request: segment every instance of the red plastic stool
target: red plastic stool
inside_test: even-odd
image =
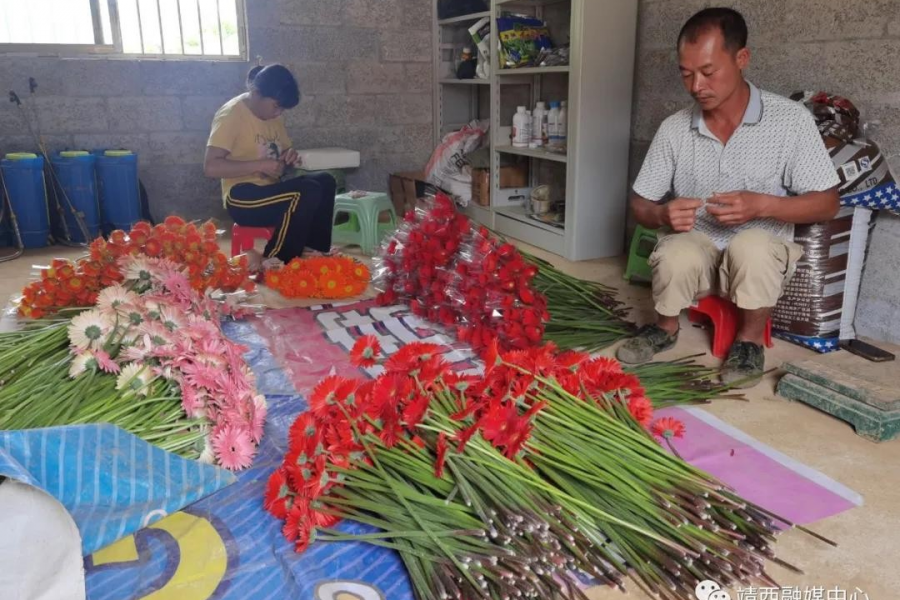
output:
[[[234,224],[232,230],[232,240],[231,255],[235,256],[254,248],[255,241],[259,239],[263,239],[268,242],[274,234],[274,228],[252,227],[246,227]]]
[[[737,333],[738,319],[738,309],[732,302],[719,296],[712,295],[699,300],[689,311],[689,320],[694,323],[702,323],[706,321],[711,321],[713,328],[713,336],[712,353],[716,358],[724,359],[735,339]],[[772,348],[772,320],[768,319],[764,339],[766,347]]]

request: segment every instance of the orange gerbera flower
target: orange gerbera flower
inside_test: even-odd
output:
[[[158,239],[154,237],[147,240],[144,246],[143,250],[145,254],[151,257],[158,257],[162,253],[163,249],[162,243]]]
[[[337,266],[336,268],[338,272],[345,274],[351,272],[354,262],[352,258],[344,256],[340,256],[333,259]]]
[[[73,267],[67,264],[61,267],[56,270],[56,277],[61,280],[67,280],[71,278],[75,275],[75,271]]]
[[[171,231],[179,231],[187,224],[184,220],[178,216],[170,215],[165,218],[164,222],[165,228]]]
[[[339,264],[337,260],[329,257],[319,257],[315,258],[307,259],[307,263],[309,270],[319,276],[320,276],[330,273],[335,273],[339,272]]]
[[[200,232],[203,238],[208,241],[214,241],[217,233],[215,224],[211,221],[207,221],[200,226]]]
[[[301,272],[293,277],[293,281],[294,287],[297,293],[297,297],[301,297],[310,298],[315,296],[317,292],[317,284],[315,276],[308,272]]]
[[[141,221],[134,224],[131,232],[133,236],[136,233],[143,233],[146,237],[150,235],[152,231],[152,227],[147,221]]]
[[[323,298],[334,298],[336,294],[340,294],[341,284],[343,279],[338,273],[328,273],[321,275],[318,281],[319,292]]]
[[[100,276],[102,269],[101,265],[94,261],[83,261],[80,265],[83,274],[87,277],[91,279],[95,279]]]
[[[371,278],[371,274],[369,269],[366,265],[362,263],[357,261],[353,261],[354,263],[352,267],[351,272],[353,276],[356,280],[368,282]]]
[[[278,290],[282,283],[281,270],[270,270],[265,273],[265,280],[266,286],[271,289]]]
[[[83,279],[76,275],[66,281],[66,285],[69,290],[74,293],[78,293],[83,291],[85,287],[85,283]]]

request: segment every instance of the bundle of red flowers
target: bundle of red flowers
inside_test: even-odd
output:
[[[534,290],[531,283],[539,269],[527,262],[513,245],[498,240],[484,227],[473,229],[469,220],[456,212],[454,204],[446,195],[438,194],[430,205],[407,214],[401,227],[383,247],[376,273],[376,283],[380,290],[379,303],[387,305],[402,301],[408,303],[413,313],[455,330],[458,337],[480,352],[496,338],[503,349],[525,349],[539,344],[543,338],[544,324],[549,318],[546,298]]]
[[[455,266],[455,275],[447,295],[454,301],[459,318],[457,337],[477,350],[485,349],[496,337],[503,348],[524,349],[542,343],[545,324],[551,317],[547,309],[547,298],[533,289],[532,281],[538,273],[538,268],[528,263],[512,244],[496,240],[487,228],[481,227],[471,234],[463,245]]]
[[[289,298],[309,298],[340,299],[349,298],[361,295],[366,289],[370,280],[370,270],[366,265],[355,259],[345,256],[329,257],[296,258],[280,269],[274,269],[266,272],[265,278],[266,286]]]
[[[401,225],[392,237],[383,244],[383,250],[376,262],[376,279],[380,292],[378,302],[382,305],[394,304],[400,301],[407,302],[414,313],[446,326],[453,326],[457,321],[457,315],[449,305],[446,295],[452,273],[452,267],[463,239],[470,231],[472,225],[466,217],[457,213],[452,200],[444,195],[438,195],[428,207],[407,213]]]
[[[42,269],[40,279],[29,284],[23,290],[23,297],[19,305],[19,315],[29,318],[40,318],[64,308],[92,306],[101,290],[123,279],[118,260],[123,256],[140,255],[167,259],[183,266],[193,289],[201,292],[209,290],[235,291],[241,289],[252,290],[254,285],[249,277],[247,260],[244,256],[229,260],[219,249],[215,223],[208,221],[199,226],[175,216],[168,216],[163,223],[155,226],[142,222],[135,224],[129,233],[119,230],[113,231],[108,239],[98,238],[90,244],[89,256],[75,261],[55,259],[49,268]]]
[[[451,370],[439,353],[441,347],[425,343],[409,344],[383,362],[384,372],[376,380],[364,382],[331,375],[319,383],[309,399],[310,410],[300,415],[289,430],[289,450],[281,467],[271,475],[265,497],[265,508],[279,519],[285,519],[284,533],[300,553],[308,547],[316,527],[329,527],[338,522],[342,507],[328,503],[333,489],[344,481],[343,470],[372,464],[371,451],[373,445],[386,448],[402,447],[417,452],[426,448],[426,437],[434,452],[434,476],[443,478],[448,452],[462,453],[476,433],[512,460],[526,455],[538,415],[547,407],[553,384],[643,431],[651,424],[653,408],[636,376],[624,373],[617,361],[574,352],[558,354],[552,345],[501,354],[496,339],[486,353],[487,366],[484,376],[460,374]],[[368,335],[358,340],[350,356],[358,366],[373,366],[380,351],[377,339]],[[438,414],[456,424],[454,434],[433,435],[424,425],[429,416]]]

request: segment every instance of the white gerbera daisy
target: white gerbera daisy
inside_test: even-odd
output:
[[[183,312],[174,307],[170,306],[165,306],[159,308],[160,320],[162,323],[168,330],[173,332],[183,327],[184,325]]]
[[[120,315],[127,314],[127,309],[135,303],[138,299],[137,295],[118,284],[102,289],[98,296],[97,303],[97,307],[104,312],[114,312]]]
[[[110,332],[113,328],[113,323],[106,315],[96,310],[82,312],[73,318],[68,328],[68,334],[71,345],[79,350],[92,349],[97,349],[103,346]]]
[[[153,382],[156,378],[146,366],[136,363],[131,363],[123,368],[117,379],[116,389],[134,392],[146,396],[149,392],[149,384]]]
[[[73,359],[69,371],[69,377],[74,379],[85,373],[90,368],[97,368],[97,362],[92,352],[90,351],[84,351],[83,353],[77,354]]]
[[[134,282],[141,287],[149,286],[152,278],[152,268],[147,259],[140,257],[129,257],[122,263],[125,268],[124,275],[126,281]]]

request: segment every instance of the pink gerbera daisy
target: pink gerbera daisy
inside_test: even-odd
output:
[[[262,438],[267,414],[267,404],[264,395],[258,395],[253,398],[251,406],[250,430],[250,434],[253,441],[258,444]]]
[[[229,425],[224,427],[214,434],[212,438],[212,445],[220,465],[227,469],[236,471],[248,468],[252,463],[256,449],[252,441],[251,436],[248,430]]]
[[[112,359],[108,353],[102,350],[97,350],[93,353],[99,367],[104,372],[112,374],[118,374],[122,368]]]

